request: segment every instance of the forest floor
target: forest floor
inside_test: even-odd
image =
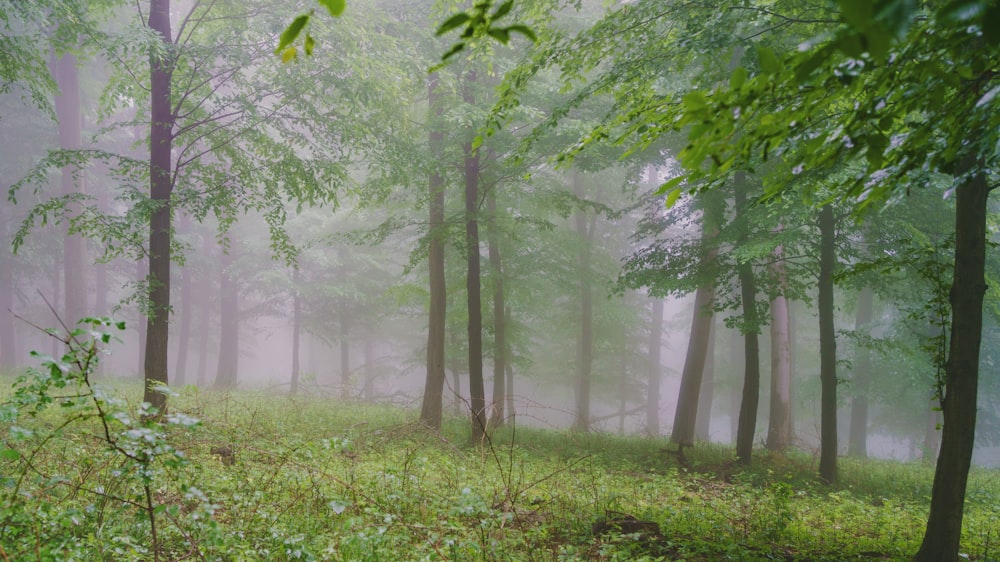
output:
[[[924,527],[933,472],[926,464],[840,458],[840,483],[829,487],[816,478],[817,458],[803,450],[774,455],[758,449],[749,468],[735,465],[730,448],[704,443],[686,451],[686,467],[679,466],[667,440],[521,428],[512,423],[496,431],[483,447],[467,445],[468,427],[462,418],[449,419],[440,433],[416,424],[414,410],[324,399],[241,392],[215,393],[187,387],[171,399],[172,423],[157,431],[128,413],[138,399],[139,387],[115,384],[114,391],[130,398],[109,404],[105,425],[82,405],[50,406],[38,415],[14,417],[8,383],[3,380],[0,415],[0,560],[518,560],[537,561],[560,560],[907,560],[918,548]],[[1000,471],[976,469],[970,477],[962,549],[970,561],[1000,560]]]

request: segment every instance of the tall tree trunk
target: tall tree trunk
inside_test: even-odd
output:
[[[480,160],[478,151],[473,148],[470,140],[464,144],[465,217],[467,272],[466,282],[468,315],[468,357],[471,416],[471,439],[473,443],[480,443],[485,436],[486,426],[486,406],[483,369],[482,344],[481,275],[480,243],[478,221]],[[471,86],[476,80],[476,71],[471,71],[464,86],[464,101],[471,105],[475,101],[471,91]]]
[[[662,372],[661,357],[662,343],[664,304],[662,298],[654,298],[652,305],[651,319],[647,349],[648,365],[646,419],[647,435],[652,436],[660,436],[660,420],[659,413]],[[624,402],[621,410],[624,412]],[[626,374],[622,373],[623,379]]]
[[[14,282],[12,256],[5,244],[0,250],[0,372],[13,369],[17,364],[14,325],[13,321],[14,299]]]
[[[81,148],[81,121],[79,76],[76,57],[69,53],[57,58],[53,52],[50,63],[60,91],[55,97],[54,102],[59,131],[60,148],[67,150],[77,150]],[[84,239],[78,235],[70,235],[68,231],[64,233],[63,260],[63,320],[71,327],[80,319],[87,315],[86,288],[86,274],[88,269],[85,265],[86,248]],[[71,196],[83,192],[82,179],[75,177],[75,170],[73,166],[64,166],[62,170],[61,183],[63,196]]]
[[[982,309],[985,290],[985,260],[988,187],[985,169],[976,159],[969,157],[960,166],[962,180],[956,190],[955,258],[953,280],[950,296],[952,311],[950,348],[945,371],[945,394],[942,401],[943,419],[942,440],[935,473],[929,518],[921,547],[916,557],[917,562],[957,561],[962,526],[964,502],[975,437],[980,350],[982,331]]]
[[[224,253],[220,262],[220,339],[217,369],[214,387],[222,389],[231,389],[237,385],[238,371],[239,339],[239,309],[238,284],[231,269],[234,261],[234,247]]]
[[[150,195],[153,204],[149,232],[149,314],[147,318],[146,343],[144,364],[145,382],[144,401],[149,403],[162,414],[166,408],[166,395],[157,391],[156,385],[168,383],[168,349],[170,298],[171,222],[170,199],[172,188],[172,131],[174,119],[171,106],[172,49],[150,49],[151,84],[150,163]],[[150,0],[148,27],[159,35],[166,48],[172,43],[170,20],[170,0]]]
[[[430,293],[426,361],[426,377],[420,417],[422,423],[437,430],[441,428],[445,374],[445,362],[446,314],[447,300],[445,272],[444,191],[444,178],[435,167],[428,178],[429,205],[428,248],[429,287]],[[436,127],[442,111],[441,98],[437,91],[439,77],[436,72],[429,76],[427,86],[432,125],[428,135],[428,145],[432,155],[440,154],[443,143],[443,131]]]
[[[364,379],[365,381],[362,394],[363,400],[370,403],[374,401],[374,393],[375,381],[377,372],[376,368],[375,345],[370,334],[365,338],[364,345]]]
[[[759,321],[756,304],[756,281],[751,261],[746,261],[738,265],[738,277],[740,282],[743,313],[744,348],[745,358],[745,372],[736,443],[736,456],[739,464],[750,464],[756,427],[760,387],[759,330]],[[735,203],[738,217],[746,212],[746,193],[748,189],[744,172],[737,172],[734,177]],[[746,235],[741,236],[745,241]],[[749,229],[749,224],[744,227]]]
[[[772,451],[783,451],[791,445],[791,350],[788,301],[784,294],[787,286],[787,277],[783,262],[783,250],[780,246],[774,250],[776,262],[771,266],[771,270],[777,281],[779,292],[771,299],[770,306],[771,374],[769,423],[766,447]]]
[[[833,276],[836,263],[835,232],[836,225],[832,206],[828,204],[820,210],[818,222],[821,239],[818,290],[818,303],[820,350],[821,407],[821,424],[819,477],[830,484],[837,481],[837,456],[838,450],[837,427],[837,402],[836,337],[834,329],[834,287]]]
[[[577,350],[575,396],[575,415],[572,427],[577,431],[588,431],[590,424],[590,404],[593,350],[593,308],[591,282],[591,232],[588,228],[587,213],[582,209],[578,209],[575,214],[575,224],[578,237],[581,245],[578,258],[580,275],[579,297],[580,301],[580,329]],[[584,196],[583,183],[578,170],[574,170],[572,176],[574,192],[577,198],[582,200]]]
[[[493,427],[500,427],[505,421],[504,407],[506,397],[505,380],[507,353],[504,292],[502,259],[500,249],[499,231],[497,221],[496,187],[494,186],[487,195],[487,203],[489,216],[488,231],[488,252],[493,284],[494,353],[493,370],[492,416],[489,424]]]
[[[193,290],[191,277],[192,273],[190,266],[181,267],[181,296],[181,304],[179,312],[180,320],[177,336],[178,341],[177,358],[173,372],[175,376],[174,384],[179,386],[184,384],[186,380],[191,380],[187,375],[187,369],[192,319],[192,312],[193,308],[191,303]],[[187,220],[181,220],[182,226],[186,231],[191,222]]]
[[[293,305],[292,322],[292,355],[290,385],[290,394],[296,395],[298,392],[300,373],[300,341],[302,317],[300,290],[301,275],[299,267],[293,268],[292,283],[293,287],[292,292]]]
[[[921,449],[921,459],[929,463],[936,459],[939,453],[941,441],[941,435],[940,426],[941,422],[940,401],[937,397],[932,397],[928,404],[926,412],[927,413],[925,427]]]
[[[148,302],[137,301],[137,318],[139,347],[138,358],[137,374],[141,375],[144,371],[144,367],[146,354],[148,323],[147,315]],[[136,262],[136,269],[135,274],[137,283],[139,283],[139,287],[146,287],[147,280],[148,267],[145,260],[141,259]],[[138,298],[142,299],[144,295],[139,295]]]
[[[714,355],[716,343],[716,330],[714,314],[710,320],[708,345],[706,351],[706,358],[703,372],[702,383],[699,395],[699,401],[695,427],[695,436],[698,441],[711,442],[711,421],[712,407],[715,391],[715,360]]]
[[[868,394],[870,390],[871,372],[870,350],[864,345],[856,345],[855,357],[853,366],[851,411],[848,446],[848,455],[863,458],[867,457],[868,405]],[[864,287],[859,294],[856,311],[855,330],[858,337],[866,337],[871,335],[870,325],[872,320],[873,294],[871,287]]]
[[[715,297],[715,286],[711,275],[704,275],[705,281],[696,289],[691,328],[676,407],[671,440],[681,448],[694,445],[700,394],[712,324],[713,308]],[[706,193],[700,196],[703,210],[702,225],[702,243],[704,247],[700,269],[707,272],[714,264],[718,251],[712,244],[712,239],[716,236],[723,210],[722,203],[715,194]]]
[[[510,353],[510,344],[507,342],[506,383],[505,387],[506,401],[506,406],[505,410],[508,418],[512,423],[515,419],[516,413],[514,403],[514,375],[513,362]],[[507,305],[504,312],[505,320],[505,327],[511,326],[511,307]]]
[[[340,381],[341,383],[340,394],[342,398],[346,398],[350,396],[350,377],[351,373],[350,358],[350,329],[351,323],[348,314],[348,307],[346,302],[341,302],[339,327],[340,331]]]

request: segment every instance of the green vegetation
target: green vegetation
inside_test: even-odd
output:
[[[4,387],[0,553],[5,560],[639,560],[903,560],[918,546],[925,520],[933,470],[928,465],[845,458],[837,486],[820,485],[814,477],[818,457],[804,450],[758,455],[752,468],[736,464],[730,448],[702,445],[690,453],[683,467],[667,452],[667,440],[504,426],[482,447],[467,447],[467,421],[451,417],[438,433],[412,421],[416,414],[395,407],[291,396],[281,398],[245,392],[207,392],[190,385],[171,398],[173,412],[165,425],[141,415],[139,382],[90,381],[95,348],[83,338],[111,339],[99,331],[110,324],[94,319],[94,332],[78,330],[73,352]],[[998,471],[974,470],[970,477],[963,545],[971,560],[992,560],[998,555]]]

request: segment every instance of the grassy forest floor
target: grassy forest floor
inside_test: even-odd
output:
[[[107,416],[120,451],[102,440],[103,424],[80,406],[52,407],[14,422],[9,408],[0,411],[0,494],[0,560],[529,560],[905,560],[918,549],[927,512],[933,467],[888,461],[840,459],[841,483],[829,487],[817,482],[815,456],[797,450],[781,456],[757,450],[751,468],[736,467],[729,447],[703,444],[687,452],[688,468],[679,467],[665,440],[507,427],[498,430],[487,447],[468,447],[466,421],[451,418],[439,434],[417,425],[413,411],[323,399],[247,393],[217,393],[188,388],[170,399],[174,422],[162,433],[148,432],[124,413]],[[1000,560],[1000,470],[975,470],[970,478],[962,550],[972,560]],[[137,386],[116,389],[134,401],[118,404],[125,413],[141,395]],[[9,401],[11,389],[4,379],[0,402]]]

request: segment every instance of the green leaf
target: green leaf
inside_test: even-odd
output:
[[[331,16],[338,17],[343,13],[346,7],[346,0],[318,0],[320,4],[326,7]]]
[[[838,0],[841,10],[841,17],[847,23],[859,29],[864,29],[871,23],[874,15],[874,8],[876,3],[871,0]]]
[[[470,145],[472,150],[474,151],[480,147],[484,143],[484,139],[482,135],[477,135],[472,141]]]
[[[492,37],[499,42],[504,45],[508,44],[510,38],[510,34],[506,29],[502,28],[494,28],[488,30],[488,34]]]
[[[514,4],[513,0],[508,0],[500,5],[491,17],[493,21],[497,20],[503,17],[508,14],[511,10]]]
[[[2,449],[0,452],[0,460],[14,461],[19,459],[20,455],[17,450],[11,449]]]
[[[455,43],[451,49],[442,56],[442,61],[444,61],[461,51],[465,48],[465,42]]]
[[[297,57],[297,48],[294,46],[290,46],[282,52],[281,57],[283,63],[287,63],[293,60]]]
[[[453,16],[440,25],[435,34],[436,36],[440,36],[463,25],[471,19],[470,15],[464,12],[462,12]]]
[[[759,47],[757,50],[760,64],[762,71],[769,74],[775,74],[781,71],[782,65],[780,61],[775,54],[773,50],[765,47]]]
[[[308,22],[311,14],[303,14],[298,17],[281,33],[278,45],[274,52],[277,54],[282,53],[282,60],[286,62],[287,51],[285,48],[293,42],[297,37]]]
[[[520,33],[529,39],[532,43],[537,43],[537,37],[533,30],[529,27],[525,25],[521,24],[516,24],[507,27],[506,30],[510,32],[515,32]]]
[[[307,33],[304,43],[304,49],[307,56],[311,56],[313,53],[315,42],[314,38],[309,34]]]
[[[686,110],[691,111],[696,111],[704,109],[708,106],[706,96],[701,92],[696,90],[683,95],[682,102]]]
[[[678,187],[672,190],[667,196],[665,201],[665,205],[668,209],[673,207],[676,202],[679,198],[682,193],[682,188]]]
[[[680,175],[671,179],[663,184],[658,188],[656,193],[659,195],[667,192],[667,191],[680,185],[686,178],[684,175]],[[667,205],[669,208],[670,204]]]
[[[747,70],[743,67],[738,67],[734,70],[730,80],[730,90],[737,90],[745,83],[747,76]]]

